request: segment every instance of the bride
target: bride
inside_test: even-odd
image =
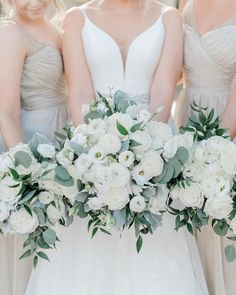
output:
[[[79,8],[73,8],[67,13],[64,23],[64,41],[63,48],[65,67],[69,89],[69,102],[73,123],[77,125],[82,122],[81,108],[83,104],[88,102],[98,90],[106,95],[112,87],[114,92],[119,89],[127,93],[138,102],[149,104],[151,111],[160,106],[164,106],[164,111],[159,115],[159,120],[168,121],[177,78],[179,74],[182,62],[182,23],[177,11],[152,0],[94,0]],[[86,221],[77,219],[70,228],[60,234],[62,242],[56,251],[50,252],[50,264],[42,262],[32,274],[26,294],[31,295],[60,295],[64,294],[77,295],[174,295],[207,295],[208,293],[194,242],[184,231],[174,232],[174,222],[171,216],[165,216],[162,226],[151,236],[146,237],[141,253],[137,254],[135,250],[135,234],[131,231],[125,232],[120,239],[118,232],[110,236],[98,233],[92,240],[86,228]]]

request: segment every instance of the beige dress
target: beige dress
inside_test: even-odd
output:
[[[189,103],[195,102],[202,106],[215,109],[217,115],[221,115],[225,107],[229,95],[231,83],[236,73],[236,17],[206,33],[202,37],[198,33],[194,8],[194,0],[190,0],[186,7],[184,12],[185,26],[185,43],[184,62],[185,88],[177,103],[175,118],[178,126],[186,123],[188,116],[194,115]],[[210,292],[211,295],[236,295],[236,289],[235,278],[236,270],[236,262],[230,263],[227,262],[224,255],[224,249],[230,242],[215,235],[209,225],[197,236],[198,245]]]
[[[25,42],[28,52],[25,61],[22,75],[21,88],[21,105],[22,109],[21,122],[25,143],[29,140],[36,131],[44,134],[52,140],[55,140],[55,130],[61,131],[68,121],[68,115],[67,108],[65,103],[66,99],[64,92],[63,66],[61,54],[59,50],[47,44],[37,42],[19,25],[15,24],[18,30]],[[22,252],[22,239],[17,236],[9,236],[5,237],[0,237],[0,295],[24,295],[31,270],[31,260],[29,259],[19,261],[18,259]],[[0,137],[0,152],[4,152],[5,148],[3,142]]]

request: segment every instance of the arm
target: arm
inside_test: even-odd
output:
[[[0,47],[0,109],[0,130],[5,144],[7,148],[11,148],[20,142],[23,142],[23,137],[21,128],[20,123],[21,109],[20,102],[20,84],[21,80],[22,72],[26,51],[25,44],[14,25],[12,24],[2,28],[0,32],[0,43],[5,45]]]
[[[189,0],[180,0],[179,5],[179,7],[178,7],[181,13],[183,12],[184,8],[186,5],[188,1]]]
[[[155,111],[159,107],[164,107],[163,111],[158,115],[158,121],[167,122],[169,118],[176,87],[176,83],[180,74],[183,58],[183,33],[182,22],[181,18],[179,14],[176,10],[171,8],[163,15],[163,19],[165,28],[165,37],[163,45],[162,52],[159,64],[156,71],[152,84],[151,91],[151,101],[150,105],[151,111]]]
[[[221,124],[223,128],[229,128],[230,130],[230,135],[232,139],[236,136],[236,74],[231,85],[230,94],[228,99],[227,104],[223,113],[222,120]]]
[[[81,31],[84,24],[84,17],[78,9],[72,9],[66,14],[64,22],[64,30],[62,46],[63,55],[65,67],[65,72],[68,85],[69,105],[70,110],[73,123],[76,126],[82,122],[82,105],[87,103],[93,98],[94,94],[89,71],[86,61],[85,56],[82,39]]]

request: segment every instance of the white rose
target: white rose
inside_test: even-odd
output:
[[[87,203],[87,204],[91,210],[100,210],[104,205],[103,201],[101,197],[100,198],[96,197],[92,197],[94,198],[90,198]]]
[[[71,141],[76,143],[82,146],[86,146],[87,142],[87,137],[80,133],[76,133],[72,138]]]
[[[78,126],[75,130],[73,134],[73,138],[74,137],[78,134],[83,134],[81,135],[87,136],[88,134],[88,125],[86,124],[82,124]]]
[[[55,205],[50,204],[47,209],[47,215],[50,221],[54,224],[59,221],[63,216],[64,218],[65,212],[65,206],[63,202],[61,201],[59,201],[59,206],[57,207],[53,206]]]
[[[110,185],[114,187],[121,187],[125,186],[129,183],[130,179],[130,174],[129,170],[125,167],[118,163],[114,163],[110,165],[110,167],[112,171],[112,175],[113,175],[111,184]]]
[[[129,201],[129,196],[127,188],[123,187],[111,187],[101,191],[98,193],[98,197],[102,199],[105,205],[111,210],[120,210],[124,208],[127,204]]]
[[[234,235],[236,235],[236,217],[234,217],[231,222],[230,225],[231,230],[232,230]]]
[[[81,154],[75,162],[75,166],[79,174],[83,174],[91,165],[92,163],[92,159],[90,155],[86,154]]]
[[[87,126],[87,133],[92,136],[96,138],[99,138],[104,135],[106,131],[106,127],[105,123],[102,119],[98,118],[98,119],[91,120],[89,124]]]
[[[139,145],[133,148],[137,153],[141,153],[146,151],[150,148],[152,143],[152,139],[150,135],[145,131],[141,131],[139,130],[130,135],[130,139],[136,141]]]
[[[125,151],[121,153],[120,152],[119,159],[119,163],[124,166],[128,168],[129,167],[132,165],[135,159],[134,153],[130,151]]]
[[[232,175],[236,175],[236,147],[234,143],[233,146],[230,147],[230,149],[225,149],[221,154],[220,158],[220,162],[222,167],[226,172],[228,174]]]
[[[153,151],[149,151],[145,153],[141,160],[141,164],[145,172],[145,174],[149,175],[150,177],[151,178],[155,176],[159,176],[162,172],[163,171],[164,163],[159,153]]]
[[[109,185],[109,184],[112,180],[113,176],[113,172],[111,168],[109,167],[97,166],[99,167],[94,166],[96,167],[94,168],[96,180],[95,185],[98,189],[103,187],[104,186]]]
[[[6,153],[1,155],[0,156],[0,176],[2,175],[10,169],[8,168],[14,168],[14,164],[12,159],[10,157],[8,153]]]
[[[176,153],[178,149],[178,147],[179,147],[177,142],[175,142],[174,138],[172,138],[164,145],[164,149],[163,156],[166,158],[170,158],[174,157],[174,156]]]
[[[208,160],[209,154],[208,149],[204,147],[199,146],[199,147],[196,148],[195,153],[195,159],[198,161],[202,162],[206,162]]]
[[[26,234],[34,232],[36,228],[37,228],[39,224],[38,219],[36,214],[32,211],[32,216],[24,209],[23,208],[16,212],[14,212],[12,213],[9,219],[9,223],[13,231],[20,234]]]
[[[146,184],[147,184],[147,183],[150,178],[150,176],[148,175],[146,175],[146,173],[142,165],[138,164],[140,165],[135,166],[132,171],[132,178],[134,179],[138,186],[142,186]]]
[[[126,137],[120,133],[117,127],[117,122],[118,122],[128,131],[129,131],[133,124],[133,120],[132,119],[129,115],[120,113],[114,113],[112,116],[108,117],[108,129],[109,133],[116,135],[120,138]]]
[[[16,181],[9,177],[6,177],[2,179],[0,183],[0,200],[11,204],[15,204],[18,200],[20,197],[19,193],[22,186],[22,184]]]
[[[180,189],[179,192],[179,198],[183,204],[184,205],[187,207],[200,208],[202,207],[204,200],[200,185],[196,183],[191,183],[191,185],[190,186],[186,186],[185,189]]]
[[[144,109],[142,109],[137,116],[137,120],[140,122],[145,122],[145,123],[147,122],[151,119],[152,115],[148,110]]]
[[[205,207],[205,211],[210,217],[218,219],[228,218],[229,215],[233,208],[232,201],[232,199],[231,198],[227,196],[223,196],[223,197],[212,198],[207,200]]]
[[[136,212],[142,212],[146,207],[146,203],[144,197],[143,198],[140,194],[139,196],[136,196],[132,198],[129,205],[131,210],[131,211]]]
[[[121,142],[118,136],[111,134],[106,134],[100,138],[98,142],[98,144],[106,154],[115,154],[119,152],[121,148]]]
[[[2,222],[8,218],[10,213],[9,206],[4,202],[0,201],[0,222]]]
[[[162,122],[150,121],[148,124],[148,126],[150,133],[152,137],[157,139],[163,144],[165,144],[172,136],[172,131],[170,127],[166,124]]]
[[[63,166],[67,166],[71,164],[72,164],[73,158],[74,160],[74,155],[73,151],[65,149],[62,149],[56,156],[56,158],[59,164]]]
[[[42,191],[44,192],[40,192],[39,197],[38,195],[39,201],[43,204],[50,204],[54,199],[54,193],[51,191]]]
[[[54,157],[56,152],[55,147],[49,144],[39,144],[37,150],[41,156],[44,156],[42,157],[50,159]]]

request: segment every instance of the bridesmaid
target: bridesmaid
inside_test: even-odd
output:
[[[0,66],[0,153],[20,142],[27,142],[36,131],[44,134],[54,141],[54,132],[61,129],[65,126],[68,119],[68,115],[65,102],[63,74],[63,66],[61,54],[61,36],[59,32],[47,19],[45,15],[52,1],[50,0],[7,0],[3,7],[5,14],[4,18],[1,18],[0,39]],[[6,238],[0,238],[0,283],[1,289],[0,293],[6,295],[24,295],[31,268],[31,261],[27,260],[17,261],[22,251],[22,240],[18,237],[7,236]],[[54,0],[54,4],[59,15],[61,5],[58,0]]]
[[[194,115],[190,105],[194,101],[201,106],[215,109],[216,115],[222,115],[226,106],[227,100],[235,102],[236,86],[236,0],[190,0],[188,1],[181,1],[180,6],[184,7],[183,12],[183,17],[185,25],[184,71],[185,78],[184,93],[177,102],[176,113],[176,121],[178,125],[186,124],[188,116]],[[197,240],[211,295],[231,295],[235,294],[235,282],[236,262],[230,263],[227,262],[224,255],[224,247],[230,243],[225,239],[223,239],[214,234],[210,226],[204,229],[201,234],[197,234]],[[222,124],[225,126],[230,126],[225,118]],[[235,111],[233,115],[235,118]]]

